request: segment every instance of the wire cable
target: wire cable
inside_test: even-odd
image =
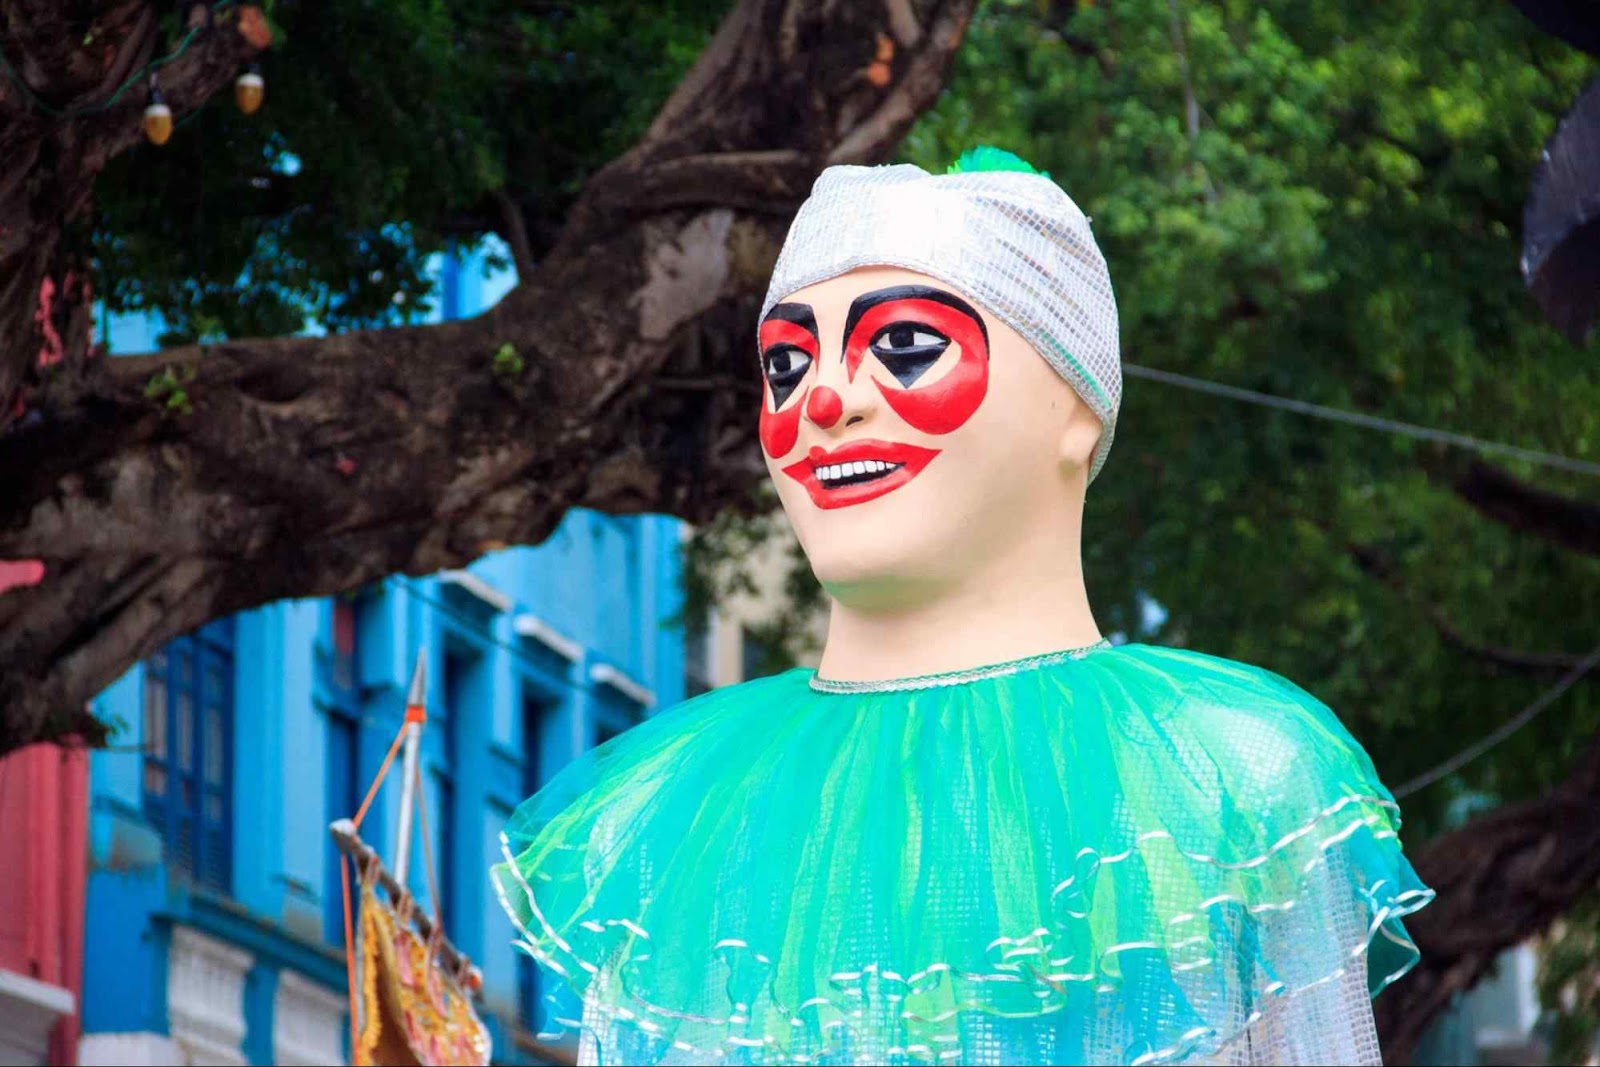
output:
[[[470,633],[473,638],[508,652],[517,660],[536,670],[541,681],[549,681],[574,690],[586,690],[585,685],[551,672],[548,664],[542,664],[525,650],[500,639],[485,626],[482,619],[475,619],[458,611],[443,601],[424,593],[416,584],[416,580],[401,575],[391,575],[397,586],[407,595],[439,612]],[[386,584],[387,580],[380,580],[379,585]]]
[[[1504,741],[1529,723],[1600,663],[1600,645],[1570,670],[1567,674],[1520,712],[1490,733],[1428,771],[1408,781],[1392,791],[1397,800],[1409,796],[1451,774]]]
[[[1308,416],[1430,441],[1592,476],[1600,476],[1600,463],[1524,448],[1430,427],[1345,410],[1241,388],[1173,372],[1125,363],[1122,369],[1127,375],[1251,404],[1284,410]]]
[[[461,613],[446,603],[421,591],[412,579],[397,574],[373,584],[380,587],[392,579],[410,596],[436,610],[470,632],[474,639],[504,650],[537,672],[539,683],[553,683],[574,691],[590,692],[591,686],[553,672],[548,663],[543,663],[528,653],[526,649],[500,639],[483,626],[483,621]]]

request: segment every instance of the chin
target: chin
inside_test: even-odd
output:
[[[874,540],[841,540],[807,555],[813,572],[829,596],[845,605],[865,610],[913,604],[951,585],[952,576],[946,574],[941,555],[928,546],[928,551],[919,551],[880,528]]]

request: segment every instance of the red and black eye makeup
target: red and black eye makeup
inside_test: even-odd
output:
[[[818,357],[819,343],[818,329],[811,307],[803,304],[778,304],[772,308],[760,329],[759,340],[763,373],[772,392],[774,410],[781,408],[797,387],[812,363]]]
[[[890,385],[875,376],[873,382],[889,405],[913,427],[930,434],[947,434],[964,425],[981,403],[988,389],[988,341],[986,325],[974,307],[952,293],[928,286],[893,286],[863,294],[852,303],[845,330],[844,357],[851,380],[869,357],[881,364],[896,384]],[[953,342],[960,347],[957,363],[934,383],[918,384]]]
[[[779,303],[772,308],[761,324],[759,332],[759,348],[766,395],[761,412],[759,434],[765,453],[776,459],[792,451],[798,440],[799,425],[804,403],[787,404],[819,355],[818,328],[811,308],[804,304]]]

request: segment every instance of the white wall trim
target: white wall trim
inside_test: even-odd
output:
[[[16,972],[0,969],[0,1000],[12,1001],[26,1004],[57,1017],[71,1014],[75,1006],[75,998],[69,990]]]
[[[657,701],[653,692],[630,677],[619,669],[608,664],[598,663],[591,666],[589,674],[592,682],[612,688],[645,708],[653,707]]]
[[[57,1020],[74,1012],[75,999],[68,989],[0,968],[0,1064],[42,1064],[46,1062],[50,1034]]]
[[[568,661],[577,662],[583,657],[583,646],[578,642],[568,637],[537,616],[530,613],[524,613],[516,616],[513,621],[513,630],[519,636],[534,640]]]
[[[274,1063],[282,1067],[323,1067],[343,1063],[343,1036],[348,1006],[347,998],[303,977],[298,971],[284,970],[279,973],[274,1003],[274,1024],[273,1039]]]
[[[452,586],[492,607],[496,612],[503,613],[512,609],[514,602],[512,598],[483,579],[465,570],[446,570],[438,573],[437,577],[441,584]]]
[[[78,1067],[126,1067],[130,1065],[160,1065],[164,1067],[191,1062],[180,1047],[165,1035],[144,1031],[92,1033],[81,1035],[78,1045]]]
[[[191,1063],[243,1065],[247,1062],[241,1048],[246,1028],[244,1013],[244,983],[254,960],[249,953],[180,924],[173,928],[168,961],[168,1015],[171,1035]]]

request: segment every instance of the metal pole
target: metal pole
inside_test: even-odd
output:
[[[412,832],[412,818],[417,782],[417,760],[421,729],[426,720],[425,691],[425,652],[419,651],[407,703],[406,714],[406,735],[403,752],[402,785],[394,875],[397,882],[402,885],[406,884]]]

